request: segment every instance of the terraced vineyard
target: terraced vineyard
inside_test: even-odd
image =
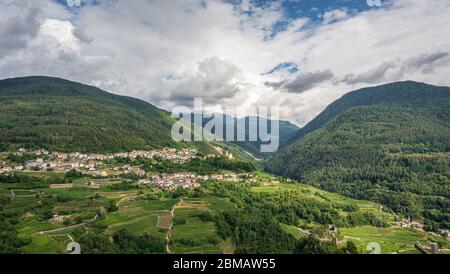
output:
[[[55,188],[17,184],[0,183],[0,196],[3,200],[2,216],[10,218],[19,239],[23,241],[19,252],[45,254],[67,253],[66,246],[72,241],[81,242],[83,253],[187,253],[191,254],[226,253],[256,253],[273,240],[282,243],[284,238],[290,243],[302,242],[315,235],[326,244],[336,238],[340,248],[345,248],[348,242],[353,242],[361,253],[367,252],[366,246],[373,242],[380,243],[382,253],[417,253],[415,243],[428,247],[433,243],[439,243],[442,253],[447,253],[450,246],[447,240],[442,236],[407,227],[399,227],[398,222],[403,219],[375,202],[355,200],[273,176],[257,171],[242,182],[220,182],[212,180],[203,183],[200,188],[167,191],[147,186],[138,186],[134,180],[115,178],[95,179],[87,177],[74,179],[72,188]],[[65,174],[51,173],[28,173],[41,181],[62,179]],[[247,243],[259,247],[254,251],[247,249],[246,237],[257,237]],[[291,253],[297,251],[288,248],[286,242],[277,253]],[[85,187],[88,182],[100,185],[97,190]],[[141,250],[137,242],[148,241],[147,246]],[[331,223],[338,228],[334,233],[327,230]],[[136,246],[122,246],[131,242],[136,241]],[[256,240],[271,237],[260,243]],[[265,236],[266,230],[273,234]],[[116,186],[126,187],[122,190]]]
[[[450,253],[450,245],[448,241],[441,236],[434,234],[425,232],[410,228],[402,228],[397,225],[398,217],[391,213],[381,210],[384,208],[375,202],[350,199],[334,193],[323,191],[308,185],[296,184],[282,184],[277,186],[256,187],[252,187],[252,192],[263,193],[267,193],[273,195],[280,192],[285,192],[294,191],[303,198],[312,198],[321,201],[325,203],[336,204],[343,206],[355,206],[362,212],[367,212],[388,220],[390,227],[385,228],[369,226],[360,226],[349,228],[338,228],[337,236],[341,245],[345,245],[349,241],[354,242],[361,251],[367,251],[367,246],[371,243],[376,243],[380,244],[382,254],[396,253],[411,254],[419,254],[419,252],[415,247],[416,242],[429,248],[431,242],[440,244],[442,253]],[[283,229],[298,239],[303,238],[308,236],[308,231],[321,226],[313,222],[300,222],[298,226],[287,225],[283,225]],[[343,211],[339,213],[346,216],[347,212]]]
[[[221,239],[217,234],[215,225],[213,219],[206,219],[204,216],[212,215],[225,210],[234,208],[234,204],[224,199],[220,199],[216,197],[208,197],[203,199],[196,199],[192,198],[183,200],[175,209],[175,223],[172,230],[171,237],[171,244],[173,252],[178,253],[196,253],[200,254],[215,253],[231,253],[233,248],[229,246],[229,241]]]

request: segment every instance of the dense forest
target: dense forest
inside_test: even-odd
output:
[[[282,150],[267,161],[266,169],[271,172],[300,180],[320,187],[325,190],[339,193],[357,199],[369,199],[383,204],[403,216],[425,221],[428,229],[450,228],[450,88],[435,87],[411,82],[405,82],[382,86],[371,89],[365,89],[351,93],[334,103],[307,126],[298,133],[298,137]]]
[[[223,157],[218,157],[203,159],[195,158],[185,163],[174,163],[170,160],[166,160],[161,158],[149,159],[139,157],[131,161],[129,158],[117,158],[112,161],[115,163],[124,163],[142,167],[144,171],[149,172],[168,173],[193,172],[202,175],[207,175],[226,170],[239,173],[244,172],[252,172],[256,170],[256,167],[253,163],[239,160],[234,160]]]
[[[150,149],[168,146],[175,147],[180,146],[172,140],[170,133],[173,121],[169,114],[143,101],[128,97],[120,96],[105,92],[97,88],[60,79],[44,77],[28,77],[0,80],[0,150],[6,150],[12,147],[41,148],[63,151],[110,152],[138,149]]]

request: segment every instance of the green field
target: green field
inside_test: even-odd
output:
[[[418,253],[414,246],[417,241],[427,247],[432,242],[438,242],[445,253],[449,246],[445,238],[411,229],[393,227],[397,218],[394,214],[382,210],[379,204],[373,202],[356,200],[320,190],[309,185],[289,183],[262,172],[256,172],[251,183],[219,183],[215,182],[204,184],[199,191],[187,190],[177,194],[173,191],[165,191],[143,186],[125,190],[113,190],[108,186],[123,182],[133,183],[127,180],[110,179],[94,180],[102,185],[100,189],[90,189],[83,187],[91,178],[74,179],[74,188],[64,189],[36,188],[38,189],[16,188],[7,184],[0,184],[0,195],[9,199],[3,209],[4,213],[18,215],[17,221],[14,225],[19,238],[29,242],[20,249],[25,253],[65,253],[65,246],[72,241],[78,241],[83,235],[90,234],[109,239],[119,231],[126,231],[133,237],[148,235],[164,243],[169,239],[165,252],[186,254],[235,253],[239,247],[234,235],[223,235],[219,233],[216,218],[223,213],[240,212],[252,200],[263,202],[285,204],[307,200],[315,201],[314,207],[325,205],[344,217],[355,211],[372,214],[389,221],[392,227],[384,228],[370,226],[338,227],[338,238],[341,246],[345,246],[348,241],[355,242],[360,252],[364,253],[368,244],[375,242],[380,244],[382,253]],[[297,241],[303,241],[316,230],[325,227],[317,222],[300,218],[298,223],[285,224],[281,220],[277,224],[283,232],[292,236]],[[158,227],[158,219],[162,216],[169,216],[162,229]],[[44,176],[42,172],[32,176]],[[345,210],[350,206],[353,211]],[[58,176],[50,172],[49,176]],[[289,196],[289,201],[282,199]],[[170,218],[173,210],[174,218]],[[107,210],[114,205],[113,210]]]
[[[352,241],[357,244],[360,252],[367,253],[367,245],[370,243],[380,243],[382,254],[403,253],[412,254],[419,253],[415,246],[417,242],[424,246],[429,245],[430,241],[439,243],[441,247],[444,251],[450,247],[450,242],[443,237],[421,232],[415,229],[390,227],[391,228],[380,228],[369,226],[361,226],[363,227],[345,228],[338,228],[338,235],[341,244],[345,246],[347,241]],[[323,191],[308,185],[300,184],[277,184],[279,185],[252,187],[251,190],[256,193],[261,193],[274,194],[282,192],[294,191],[303,198],[311,198],[325,203],[356,206],[362,212],[369,212],[388,219],[393,226],[396,218],[393,214],[382,211],[380,205],[374,202],[358,200],[347,198],[337,194]],[[311,229],[319,226],[317,224],[301,222],[298,227],[281,223],[283,230],[291,234],[298,240],[307,236],[302,228]],[[345,212],[340,213],[345,215]]]
[[[394,215],[387,213],[383,211],[381,205],[373,202],[353,199],[345,197],[341,195],[321,190],[309,185],[296,183],[294,184],[280,184],[269,186],[252,187],[251,190],[257,193],[264,193],[273,194],[279,192],[295,191],[300,196],[306,198],[311,198],[318,201],[322,202],[336,205],[336,204],[344,206],[347,205],[351,206],[355,206],[362,212],[369,212],[382,217],[387,218],[391,221],[395,220],[394,219]]]
[[[203,199],[184,199],[174,210],[175,220],[183,220],[184,223],[180,224],[175,223],[171,233],[171,248],[173,252],[178,253],[202,254],[215,253],[232,253],[234,248],[231,239],[224,241],[216,234],[216,228],[214,223],[210,221],[202,221],[199,215],[205,212],[216,212],[229,209],[234,208],[234,204],[227,200],[214,197],[208,197]]]
[[[442,248],[448,248],[449,244],[446,242],[416,230],[404,228],[390,228],[360,227],[355,228],[344,228],[340,229],[340,233],[344,240],[350,240],[356,243],[361,249],[365,251],[368,244],[374,242],[380,244],[382,254],[401,253],[419,253],[413,245],[417,242],[423,245],[427,245],[429,239],[431,239],[435,242],[440,242],[443,244]]]

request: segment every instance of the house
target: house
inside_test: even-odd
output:
[[[54,215],[50,221],[50,222],[55,223],[63,223],[66,217],[65,216],[55,215]]]
[[[5,172],[12,172],[13,171],[12,167],[8,167],[7,166],[3,167],[2,171]]]
[[[221,154],[225,153],[224,152],[224,149],[223,148],[218,146],[214,146],[214,149]]]
[[[27,170],[28,169],[33,169],[37,168],[41,169],[42,167],[42,162],[27,162],[25,166]]]
[[[334,225],[329,225],[329,231],[332,233],[336,233],[337,231],[337,227]]]
[[[91,181],[87,183],[87,188],[92,189],[100,189],[101,185],[99,183],[92,181]]]

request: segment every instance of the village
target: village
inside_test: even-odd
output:
[[[140,180],[135,184],[143,186],[148,186],[160,188],[169,191],[179,189],[190,189],[199,187],[201,181],[213,180],[227,182],[241,182],[245,180],[254,181],[253,175],[249,173],[237,174],[233,172],[225,172],[221,174],[217,174],[199,175],[192,172],[168,173],[146,172],[139,166],[135,166],[129,163],[111,164],[114,160],[121,159],[127,159],[131,162],[137,158],[152,159],[154,164],[161,159],[170,161],[174,163],[182,164],[196,158],[205,159],[223,156],[229,159],[233,159],[233,155],[226,150],[219,147],[214,147],[217,154],[200,155],[196,149],[184,149],[178,150],[170,148],[148,151],[141,151],[123,152],[111,154],[86,154],[78,152],[69,153],[57,152],[52,152],[42,149],[30,151],[22,148],[11,155],[19,157],[27,155],[32,159],[23,164],[14,164],[9,161],[0,162],[0,174],[4,173],[49,172],[66,173],[70,171],[77,171],[84,175],[94,178],[113,178],[128,174],[137,176]],[[68,188],[74,188],[75,184],[53,184],[48,187],[57,189]],[[84,186],[90,189],[99,189],[101,185],[93,179]]]
[[[186,173],[164,174],[149,174],[148,179],[143,179],[138,182],[139,185],[144,185],[155,186],[165,190],[174,190],[179,188],[186,189],[195,188],[200,186],[200,182],[205,181],[212,180],[224,182],[236,182],[234,183],[242,182],[249,178],[253,177],[253,175],[248,173],[237,174],[233,172],[229,172],[222,174],[200,175],[193,173],[188,172]]]
[[[193,149],[185,149],[179,150],[166,148],[161,150],[125,152],[110,154],[85,154],[77,152],[72,153],[52,152],[41,149],[28,152],[26,149],[21,148],[12,155],[21,156],[27,154],[32,156],[33,160],[28,161],[23,165],[13,165],[5,161],[0,163],[0,173],[5,173],[29,171],[40,171],[67,172],[71,170],[77,170],[87,175],[100,176],[105,177],[111,175],[101,170],[106,166],[108,162],[118,158],[125,158],[133,160],[139,157],[146,159],[159,159],[169,160],[178,163],[184,163],[192,159],[197,157],[197,151]],[[142,176],[141,170],[128,165],[124,165],[113,169],[112,175],[119,175],[125,173],[135,173]],[[211,154],[206,157],[212,157]]]

